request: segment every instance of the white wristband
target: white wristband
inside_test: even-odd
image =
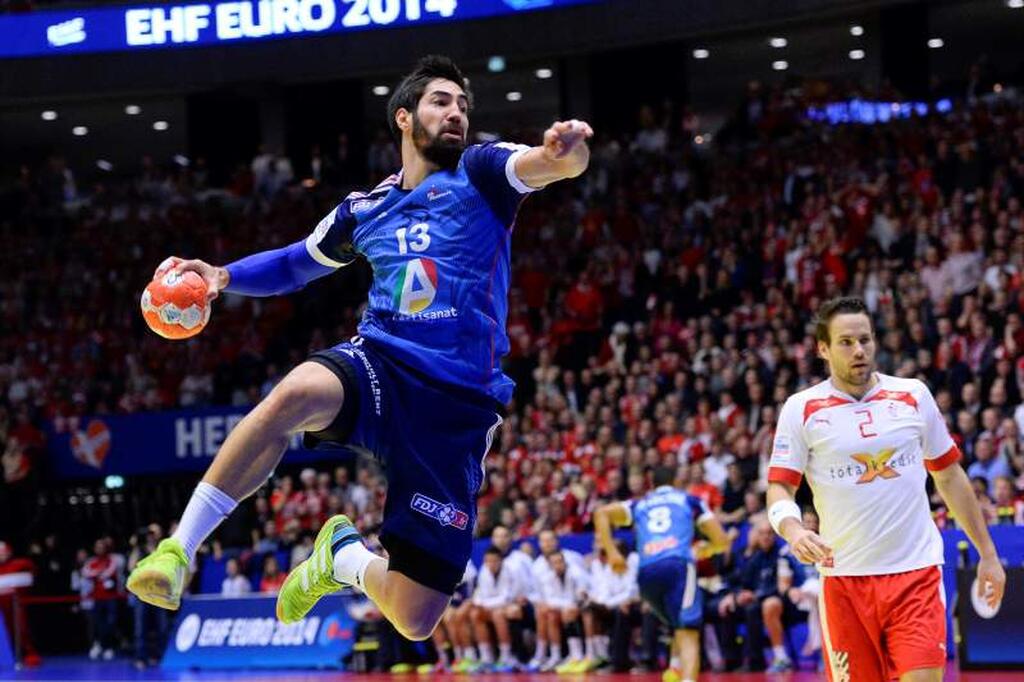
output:
[[[799,507],[793,500],[787,499],[777,501],[768,509],[768,518],[770,523],[777,535],[782,535],[780,528],[783,520],[787,518],[793,518],[802,523],[802,515]]]

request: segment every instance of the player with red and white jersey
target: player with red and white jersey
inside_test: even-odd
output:
[[[961,455],[928,388],[921,381],[884,375],[874,371],[875,337],[866,304],[857,298],[841,298],[826,302],[819,311],[816,332],[819,354],[829,368],[831,378],[788,398],[780,413],[769,468],[768,515],[776,532],[786,539],[801,562],[818,564],[822,579],[819,607],[827,666],[831,682],[870,680],[941,681],[946,657],[946,619],[940,566],[943,562],[943,542],[932,519],[925,484],[930,473],[937,489],[979,551],[978,580],[991,607],[1001,600],[1006,578],[966,475],[959,463]],[[820,522],[820,535],[804,527],[793,496],[805,475],[812,490]]]

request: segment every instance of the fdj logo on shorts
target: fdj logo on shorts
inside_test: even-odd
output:
[[[410,503],[412,509],[436,520],[443,526],[451,526],[463,531],[467,528],[469,518],[467,513],[456,508],[452,505],[439,502],[417,492]]]
[[[407,315],[419,313],[427,309],[434,300],[437,292],[438,281],[436,264],[432,260],[425,258],[414,258],[406,263],[405,269],[399,277],[394,290],[394,301],[399,313]]]

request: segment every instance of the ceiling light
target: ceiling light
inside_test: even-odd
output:
[[[76,136],[85,136],[88,132],[88,128],[85,126],[76,126],[72,128],[72,133]]]
[[[928,40],[927,44],[929,48],[936,49],[944,47],[944,42],[942,38],[933,38]]]
[[[491,72],[501,72],[505,70],[506,64],[504,57],[497,55],[488,58],[487,68]]]
[[[548,79],[552,77],[553,73],[551,69],[547,68],[540,68],[535,71],[535,76],[539,79]]]
[[[772,63],[772,69],[778,71],[783,71],[787,69],[789,65],[787,61],[783,60],[777,60]]]
[[[864,30],[863,26],[859,25],[851,25],[849,30],[851,35],[857,37],[864,35]]]
[[[141,109],[138,105],[130,104],[125,107],[125,113],[128,115],[133,116],[137,115],[141,113]]]
[[[511,91],[506,93],[506,99],[511,102],[519,102],[522,98],[522,93],[518,91]]]
[[[1008,0],[1007,3],[1008,8],[1015,9],[1024,8],[1024,0]]]
[[[153,129],[157,131],[166,131],[169,127],[168,122],[163,120],[158,120],[153,123]]]
[[[788,43],[787,39],[782,37],[772,37],[769,42],[772,48],[785,48]]]
[[[373,94],[377,96],[387,96],[390,92],[390,88],[386,85],[377,85],[372,88]]]
[[[47,121],[51,121],[56,120],[58,116],[56,111],[50,110],[46,110],[41,113],[42,120]]]
[[[999,83],[995,83],[993,87],[993,91],[996,93],[1001,93],[1003,90],[1003,85]]]
[[[864,50],[860,49],[849,50],[849,58],[852,60],[860,60],[864,59],[865,55]]]
[[[692,54],[695,59],[706,59],[710,56],[709,50],[703,48],[694,49]]]
[[[96,166],[100,169],[104,171],[109,172],[113,170],[113,164],[109,161],[104,159],[100,159],[96,161]]]

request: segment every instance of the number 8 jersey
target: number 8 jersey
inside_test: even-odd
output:
[[[636,535],[636,549],[639,554],[641,567],[666,558],[676,558],[683,561],[693,561],[691,546],[694,542],[696,524],[712,517],[712,513],[701,499],[668,485],[658,487],[639,500],[622,503],[631,516]]]
[[[522,198],[532,190],[515,175],[515,160],[529,147],[504,143],[467,146],[456,169],[433,172],[413,190],[401,189],[401,174],[391,176],[368,193],[353,192],[320,223],[306,241],[307,252],[319,263],[336,268],[351,262],[357,253],[366,257],[374,271],[367,309],[358,327],[359,334],[387,356],[438,380],[491,396],[502,404],[510,400],[514,384],[500,369],[500,359],[510,348],[505,329],[510,271],[510,233]]]

